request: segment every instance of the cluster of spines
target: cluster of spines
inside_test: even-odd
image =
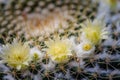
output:
[[[53,11],[57,9],[60,9],[64,11],[68,10],[71,14],[72,15],[77,19],[78,23],[82,22],[83,21],[87,18],[89,17],[94,18],[94,17],[96,14],[96,9],[97,11],[96,6],[98,5],[94,5],[92,6],[88,5],[90,1],[91,4],[93,4],[90,0],[86,2],[77,0],[73,1],[65,0],[67,1],[60,1],[62,0],[56,1],[52,0],[44,1],[40,0],[42,1],[34,0],[36,1],[29,0],[25,1],[27,0],[17,1],[11,0],[9,5],[5,5],[1,7],[1,11],[2,11],[0,19],[1,25],[0,32],[3,36],[4,40],[7,42],[11,40],[11,36],[12,37],[22,36],[23,34],[22,30],[21,32],[21,27],[19,27],[16,25],[22,21],[21,16],[23,16],[25,12],[26,14],[37,13],[44,13],[44,11],[51,11],[51,8],[52,8]],[[49,7],[50,5],[51,7]],[[91,8],[88,8],[89,7]],[[83,9],[84,8],[86,9]]]
[[[101,49],[99,46],[100,52],[98,49],[95,54],[96,54],[96,58],[85,59],[85,62],[89,64],[84,68],[83,69],[79,69],[79,70],[75,68],[71,68],[71,71],[75,72],[73,73],[74,74],[70,76],[72,76],[71,79],[72,80],[72,78],[80,79],[82,75],[83,77],[84,73],[85,75],[83,79],[83,80],[86,79],[94,79],[92,78],[97,79],[103,79],[107,80],[108,79],[113,79],[111,78],[115,79],[119,79],[119,70],[117,72],[117,68],[118,70],[120,66],[119,63],[119,58],[117,57],[114,58],[113,56],[116,56],[113,54],[115,54],[119,55],[120,49],[119,51],[119,46],[116,47],[116,45],[113,45],[117,48],[114,49],[114,47],[108,46],[105,47],[104,44]],[[102,53],[104,53],[100,51],[104,49],[104,48],[108,50],[106,50],[107,52],[105,53],[109,53],[114,55],[110,56],[106,54],[103,55],[104,56],[106,56],[106,58],[104,58],[102,57]],[[53,76],[54,75],[50,73],[49,75],[52,76],[52,77],[47,76],[43,78],[45,79],[49,79],[49,78],[53,79]],[[119,37],[119,35],[116,36],[115,34],[112,34],[114,39],[118,39]],[[118,75],[118,76],[115,77],[113,74],[109,74],[112,73],[108,71],[111,70],[113,71],[115,75]],[[97,74],[97,71],[95,73],[95,69],[96,71],[98,69],[100,72],[101,70],[101,73],[98,72]],[[30,68],[31,72],[32,72],[36,73],[37,72],[33,70],[33,72]],[[94,68],[93,72],[90,67],[94,67],[92,69]],[[115,63],[114,60],[113,61],[110,59],[115,59]],[[55,72],[59,74],[59,70],[58,72]],[[63,75],[64,75],[64,73],[60,74]],[[64,77],[62,75],[63,78],[64,80]],[[111,65],[108,65],[109,63]],[[103,70],[104,68],[106,70]],[[86,72],[88,74],[85,74]],[[4,28],[3,31],[4,33]],[[48,75],[47,73],[45,74]],[[90,74],[93,73],[92,75]],[[116,52],[117,50],[117,54]],[[112,68],[111,66],[112,64]],[[114,70],[115,68],[115,72]],[[62,72],[61,70],[60,72]],[[78,78],[77,76],[78,74]],[[29,80],[29,78],[27,79]],[[80,21],[81,23],[81,20]],[[107,67],[108,66],[108,69]],[[103,74],[102,72],[103,71]],[[61,79],[61,76],[60,77]]]

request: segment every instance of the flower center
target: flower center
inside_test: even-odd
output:
[[[23,58],[21,56],[17,56],[16,59],[17,61],[21,61]]]
[[[88,51],[93,47],[89,44],[84,44],[83,46],[83,50]]]
[[[100,31],[102,30],[96,27],[92,27],[94,28],[88,28],[84,30],[86,31],[84,31],[86,35],[86,38],[95,44],[97,44],[100,40]]]
[[[39,58],[39,55],[36,53],[34,53],[34,58],[37,59]]]
[[[62,44],[57,44],[53,46],[53,55],[55,56],[59,56],[64,54],[65,56],[67,51],[67,46],[65,44],[61,43]]]

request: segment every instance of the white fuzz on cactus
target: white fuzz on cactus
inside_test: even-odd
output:
[[[44,54],[36,47],[32,48],[31,47],[30,52],[31,57],[34,61],[34,59],[37,60],[42,60]]]
[[[90,54],[93,54],[95,49],[95,47],[92,43],[88,42],[81,42],[81,43],[77,45],[75,49],[76,55],[76,56],[80,58],[84,58],[90,56]]]

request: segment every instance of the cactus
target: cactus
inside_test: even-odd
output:
[[[0,80],[119,80],[120,78],[120,58],[119,60],[120,54],[120,46],[119,42],[120,34],[119,30],[120,24],[119,19],[113,20],[115,16],[111,14],[110,21],[105,21],[107,17],[104,18],[104,22],[102,19],[94,19],[100,16],[96,14],[99,10],[99,2],[95,2],[92,0],[63,0],[65,1],[59,0],[9,0],[9,2],[4,2],[4,1],[0,3],[0,12],[1,10],[0,19],[0,76]],[[25,61],[21,61],[21,59],[24,55],[24,60]]]

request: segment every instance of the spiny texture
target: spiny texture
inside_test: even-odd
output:
[[[61,11],[62,13],[66,12],[65,11],[71,15],[73,19],[72,20],[73,22],[77,21],[78,23],[83,21],[87,18],[92,18],[92,20],[95,16],[97,8],[96,10],[96,8],[97,4],[92,5],[93,3],[89,0],[84,2],[84,0],[81,1],[77,0],[72,1],[68,0],[63,1],[61,0],[56,1],[54,0],[45,0],[47,1],[42,0],[38,1],[40,0],[20,0],[18,1],[12,0],[9,1],[11,2],[6,5],[5,4],[1,4],[1,10],[0,8],[1,12],[0,23],[1,23],[0,32],[2,34],[5,41],[10,41],[11,39],[11,37],[22,37],[26,31],[24,32],[21,27],[22,27],[21,23],[22,22],[24,21],[24,23],[26,19],[31,19],[29,18],[33,16],[35,18],[36,16],[38,19],[37,18],[37,22],[39,18],[37,17],[36,14],[40,14],[41,15],[37,15],[41,17],[45,16],[45,14],[48,14],[54,11]],[[67,21],[69,21],[70,26],[68,27],[74,26],[71,24],[71,23],[71,19],[67,19]],[[51,18],[47,20],[51,21],[50,20],[52,21],[53,19]],[[73,27],[74,30],[77,27]],[[25,31],[26,29],[24,25],[23,28],[25,28]],[[63,17],[64,14],[62,14]],[[57,17],[59,16],[57,15],[56,15]],[[45,36],[43,37],[48,37],[46,36]],[[27,40],[29,39],[27,38],[26,38]],[[72,18],[70,17],[69,17],[68,18]],[[41,22],[40,20],[39,22]],[[31,25],[30,23],[29,25]],[[27,30],[29,30],[28,28]],[[20,26],[17,26],[18,25]],[[41,41],[41,38],[40,39]]]
[[[74,36],[76,37],[75,39],[76,43],[80,43],[80,31],[82,27],[82,26],[78,25],[88,18],[90,18],[92,21],[96,15],[96,11],[98,10],[98,6],[96,3],[92,3],[91,0],[86,0],[88,1],[82,0],[63,0],[65,1],[59,0],[11,0],[10,3],[2,3],[0,8],[1,12],[0,17],[0,28],[1,44],[5,44],[9,42],[12,42],[13,38],[18,38],[22,40],[23,42],[27,40],[29,44],[30,42],[30,47],[34,46],[39,48],[40,49],[42,53],[47,53],[45,48],[50,49],[51,46],[45,43],[48,42],[50,38],[54,41],[55,38],[56,40],[56,36],[60,36],[60,40],[66,38],[68,39]],[[115,13],[116,14],[110,16],[110,22],[106,23],[105,27],[109,28],[110,34],[108,39],[104,41],[101,41],[101,44],[94,47],[96,48],[92,55],[85,58],[81,60],[75,55],[69,56],[69,60],[65,63],[60,64],[56,64],[50,60],[49,55],[45,54],[42,60],[38,60],[36,63],[36,60],[30,63],[28,69],[23,71],[23,70],[18,71],[15,69],[11,68],[5,64],[0,64],[0,79],[3,80],[7,80],[5,79],[12,80],[119,80],[120,78],[120,27],[120,22],[118,21],[114,21],[114,15],[118,15]],[[22,23],[31,17],[31,13],[33,15],[32,17],[36,16],[36,13],[41,15],[45,14],[44,15],[48,12],[50,13],[55,11],[56,9],[65,12],[63,11],[68,11],[70,17],[67,18],[67,22],[69,23],[69,27],[65,28],[60,26],[58,31],[57,29],[56,31],[44,36],[30,37],[25,37],[26,35],[23,30],[27,26],[21,25],[20,24]],[[62,50],[63,51],[66,51],[66,45],[64,50],[57,46],[58,51],[57,53]],[[87,50],[91,49],[89,45],[88,44],[86,48],[85,46],[85,50]],[[34,56],[38,56],[37,51],[33,52]],[[51,52],[55,52],[53,48]],[[60,46],[65,46],[61,44],[60,44]],[[75,53],[74,51],[71,53]],[[63,57],[63,59],[67,59],[65,58]],[[39,21],[39,17],[38,20],[36,21]],[[56,46],[52,46],[55,47],[56,49]],[[20,26],[18,26],[19,23]],[[68,49],[67,52],[69,52]],[[73,18],[71,19],[68,18]],[[1,50],[1,45],[0,48]],[[68,48],[70,47],[69,45]]]

